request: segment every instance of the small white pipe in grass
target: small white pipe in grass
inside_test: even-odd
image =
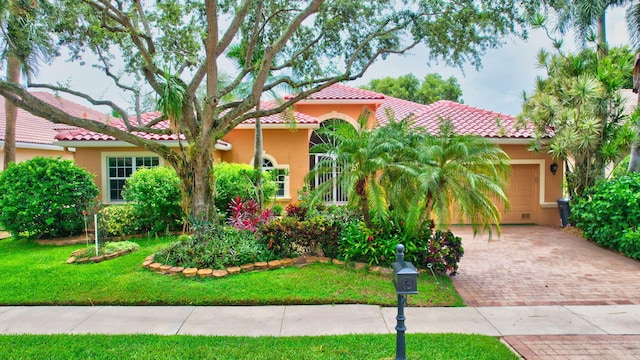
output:
[[[99,252],[98,243],[99,245],[98,236],[98,215],[96,214],[94,214],[94,219],[95,237],[95,245],[96,255],[97,257]]]

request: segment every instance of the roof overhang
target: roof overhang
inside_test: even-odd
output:
[[[27,143],[23,142],[16,142],[16,149],[32,149],[36,150],[59,151],[63,151],[67,150],[65,146],[61,146],[50,144]],[[0,148],[5,148],[5,141],[0,141]]]
[[[274,130],[281,129],[289,130],[306,129],[318,129],[320,124],[262,124],[262,129],[276,129]],[[255,129],[255,124],[239,124],[233,129]]]
[[[62,147],[90,148],[100,148],[119,147],[130,148],[139,147],[136,145],[134,145],[127,142],[117,140],[113,141],[108,140],[100,141],[72,141],[62,140],[60,141],[55,141],[54,143]],[[226,151],[230,151],[232,147],[231,144],[226,142],[222,143],[218,142],[215,146],[215,150]],[[165,146],[175,148],[179,147],[180,145],[178,141],[155,141],[158,143]],[[182,146],[188,146],[188,143],[182,142]]]
[[[485,138],[491,143],[501,145],[530,145],[534,140],[531,138]]]
[[[327,105],[339,104],[362,105],[379,105],[384,103],[384,99],[334,99],[336,100],[330,99],[332,100],[302,100],[295,103],[295,105],[301,104],[302,105]]]

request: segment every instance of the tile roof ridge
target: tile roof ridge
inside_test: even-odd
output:
[[[329,86],[329,87],[333,86],[342,87],[346,89],[344,90],[349,90],[364,93],[370,96],[379,98],[380,99],[384,99],[388,98],[388,96],[382,93],[377,92],[370,90],[368,90],[353,86],[344,84],[342,83],[336,83]]]

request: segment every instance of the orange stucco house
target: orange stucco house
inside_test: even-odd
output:
[[[276,171],[279,188],[276,200],[281,203],[295,202],[299,190],[303,188],[305,175],[314,164],[318,155],[308,153],[310,146],[317,138],[313,133],[328,119],[339,119],[357,126],[357,118],[366,107],[371,113],[369,127],[384,125],[388,121],[385,108],[390,107],[398,119],[413,114],[416,126],[424,127],[430,131],[437,132],[441,117],[450,119],[458,133],[482,136],[499,145],[511,158],[512,172],[508,191],[511,207],[502,213],[502,224],[524,224],[561,225],[556,200],[562,197],[562,166],[552,167],[558,171],[551,172],[552,164],[556,163],[549,155],[527,151],[533,136],[532,129],[515,129],[515,117],[448,101],[439,101],[427,106],[344,85],[335,84],[294,105],[293,114],[296,119],[296,126],[292,129],[285,116],[277,115],[261,118],[265,167]],[[120,190],[126,179],[140,166],[163,165],[163,160],[156,155],[110,137],[80,129],[61,130],[55,137],[54,144],[62,148],[75,148],[75,163],[96,174],[96,182],[100,188],[103,203],[110,204],[121,201]],[[216,160],[230,162],[251,164],[253,156],[255,120],[246,120],[216,144]],[[172,146],[177,146],[177,139],[164,135],[140,134]],[[344,200],[345,195],[338,189],[326,200],[336,202]],[[142,120],[154,118],[156,114],[149,114]],[[112,121],[112,126],[123,126],[116,121]]]

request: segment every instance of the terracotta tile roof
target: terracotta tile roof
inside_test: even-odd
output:
[[[261,124],[276,125],[286,124],[290,122],[292,114],[295,118],[297,124],[318,124],[318,119],[312,116],[297,111],[293,111],[287,114],[282,113],[261,117],[260,120]],[[274,101],[270,101],[261,103],[261,108],[266,109],[271,109],[277,106],[277,103]],[[248,119],[242,122],[242,124],[255,124],[255,118],[251,118],[253,119]]]
[[[310,96],[309,100],[352,100],[381,100],[381,104],[376,112],[378,126],[384,126],[388,121],[385,109],[390,108],[393,112],[396,119],[401,119],[409,115],[414,115],[415,126],[420,126],[435,134],[439,131],[440,118],[449,118],[452,122],[458,134],[471,134],[479,136],[494,138],[532,138],[534,133],[532,128],[516,129],[515,124],[516,118],[512,116],[450,101],[443,100],[429,105],[425,105],[397,98],[387,96],[383,94],[365,90],[341,84],[334,84]]]
[[[391,97],[387,97],[376,113],[378,121],[378,126],[382,126],[388,122],[384,108],[390,108],[395,111],[396,119],[401,119],[413,113],[415,126],[423,127],[433,134],[438,133],[441,119],[450,119],[456,132],[463,135],[475,135],[490,138],[532,138],[535,134],[531,127],[519,129],[515,127],[516,118],[512,116],[446,100],[442,100],[429,105],[422,105]]]
[[[58,133],[55,137],[56,140],[65,141],[117,141],[119,140],[111,136],[83,129],[76,128]],[[135,135],[145,139],[161,141],[175,141],[179,138],[174,134],[155,134],[143,132],[131,132]],[[160,116],[161,112],[150,112],[141,115],[140,122],[139,124],[136,116],[130,117],[130,120],[133,125],[146,124]],[[119,119],[111,119],[108,124],[121,130],[126,131],[126,126],[123,120]],[[168,121],[162,121],[152,127],[154,128],[159,129],[166,129],[170,126]]]
[[[43,118],[34,115],[22,109],[18,109],[18,113],[16,127],[16,143],[51,145],[59,129],[72,129],[73,127],[62,124],[55,124]],[[31,93],[42,100],[63,110],[71,115],[101,121],[106,121],[108,115],[87,107],[62,98],[50,93],[40,92]],[[5,130],[6,126],[6,115],[4,110],[5,102],[5,98],[0,96],[0,140],[4,141]]]
[[[82,129],[72,129],[67,131],[63,131],[56,135],[55,139],[61,141],[116,141],[117,139],[112,136],[98,133]],[[146,139],[160,141],[177,141],[178,137],[174,134],[153,134],[141,132],[133,132],[132,134]],[[289,118],[281,113],[260,118],[262,124],[278,125],[287,123]],[[309,115],[294,111],[293,114],[298,124],[317,124],[319,120]],[[150,112],[141,115],[141,124],[146,124],[160,116],[161,112]],[[119,119],[112,119],[109,124],[122,130],[127,130],[123,121]],[[161,129],[165,129],[169,128],[169,122],[166,120],[158,123],[152,128]],[[276,104],[269,102],[264,102],[261,106],[266,109],[270,108]],[[241,124],[255,124],[255,119],[247,119]],[[134,124],[138,124],[136,116],[131,116],[130,121]],[[180,139],[184,139],[183,135]]]
[[[320,91],[310,95],[306,100],[385,100],[385,95],[378,93],[357,88],[341,84],[334,84]],[[286,95],[285,99],[293,97],[291,95]]]

